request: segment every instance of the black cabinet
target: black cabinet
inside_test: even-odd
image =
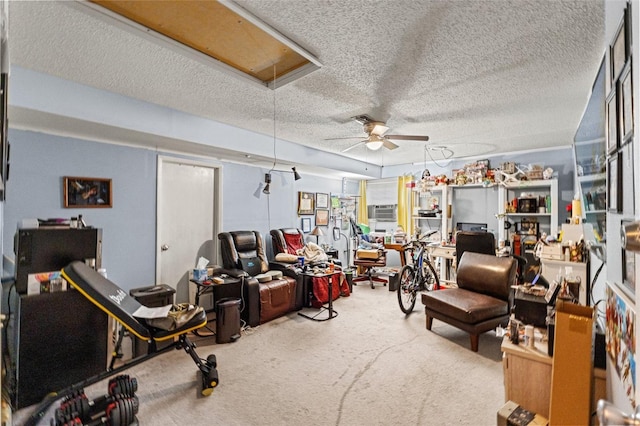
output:
[[[8,380],[2,384],[8,387],[14,409],[19,409],[41,401],[48,393],[60,390],[107,370],[108,316],[75,290],[28,296],[22,295],[14,299],[12,310],[17,309],[13,323],[9,330],[10,340],[9,344],[10,364],[8,368]]]

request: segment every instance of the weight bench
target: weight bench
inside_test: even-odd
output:
[[[75,261],[63,268],[61,275],[71,286],[109,316],[122,325],[122,329],[113,352],[113,358],[107,370],[82,382],[61,391],[53,393],[46,397],[32,415],[27,424],[36,424],[38,419],[44,415],[48,407],[56,400],[72,393],[76,390],[95,383],[170,350],[174,349],[183,349],[191,356],[201,373],[202,388],[200,393],[205,396],[210,395],[218,384],[217,364],[215,355],[209,355],[206,360],[200,358],[196,352],[194,344],[188,339],[187,334],[205,326],[207,322],[206,313],[202,310],[186,323],[175,330],[165,330],[152,327],[146,324],[145,319],[137,319],[133,315],[142,305],[118,286],[82,262]],[[129,331],[132,335],[148,343],[149,349],[147,354],[136,358],[114,369],[114,361],[118,354],[125,329]],[[157,350],[157,342],[174,340],[172,344]]]

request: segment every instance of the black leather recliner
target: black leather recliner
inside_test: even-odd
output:
[[[262,237],[258,231],[236,231],[234,232],[225,232],[218,234],[220,243],[223,266],[229,275],[244,278],[243,295],[245,306],[242,312],[242,318],[249,326],[256,326],[286,314],[302,307],[302,277],[291,270],[282,270],[283,277],[260,283],[255,276],[267,273],[272,269],[266,257]]]

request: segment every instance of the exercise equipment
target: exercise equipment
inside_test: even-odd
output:
[[[101,424],[128,426],[137,423],[136,415],[138,411],[138,400],[135,394],[137,390],[137,380],[126,375],[120,375],[108,381],[108,394],[90,401],[84,391],[80,389],[65,397],[61,403],[59,408],[55,410],[54,417],[51,421],[51,426],[84,425],[103,425]]]
[[[34,411],[26,423],[27,426],[35,426],[51,404],[60,398],[70,395],[87,386],[105,379],[172,349],[182,349],[189,354],[200,371],[201,381],[201,394],[205,396],[211,395],[219,380],[215,359],[210,356],[206,359],[199,358],[194,346],[187,336],[188,333],[203,327],[207,324],[206,313],[202,309],[187,322],[178,328],[171,330],[163,330],[149,326],[144,320],[135,318],[134,314],[142,305],[115,284],[90,267],[79,261],[75,261],[63,268],[61,274],[70,286],[76,290],[120,324],[134,336],[149,343],[149,351],[146,355],[135,358],[116,368],[112,365],[106,371],[59,391],[50,393]],[[118,415],[129,410],[132,405],[131,401],[114,406]],[[173,342],[162,349],[157,349],[157,342]],[[118,354],[119,348],[115,347],[114,354]]]

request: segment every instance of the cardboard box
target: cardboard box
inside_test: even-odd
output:
[[[593,375],[593,363],[592,350],[594,331],[594,313],[593,308],[574,304],[559,300],[556,307],[554,350],[549,417],[550,423],[554,425],[565,425],[590,424],[591,414],[591,398]]]
[[[507,401],[503,407],[498,411],[497,420],[497,426],[547,426],[549,423],[545,417],[524,409],[516,403],[512,401]]]
[[[358,249],[356,254],[357,258],[362,259],[372,259],[374,260],[379,258],[380,254],[378,250],[376,249]]]

